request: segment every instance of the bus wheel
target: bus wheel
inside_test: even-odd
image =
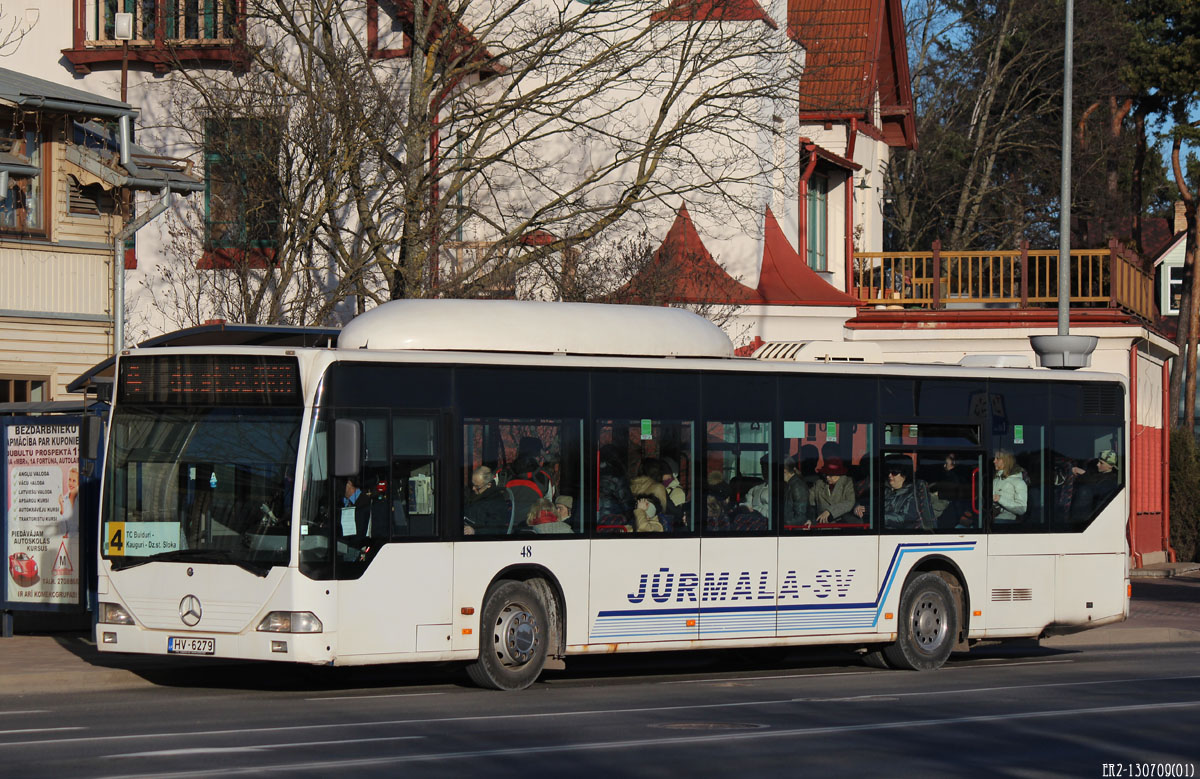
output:
[[[519,690],[528,687],[538,678],[546,662],[548,639],[548,621],[545,606],[533,588],[523,582],[504,580],[496,583],[485,597],[481,620],[479,659],[467,667],[468,676],[479,686],[499,690]]]
[[[883,648],[873,648],[868,650],[861,656],[864,664],[871,667],[882,669],[891,669],[892,667],[888,662],[884,654]]]
[[[898,619],[897,641],[883,649],[884,657],[890,665],[896,668],[912,670],[933,670],[942,666],[952,651],[958,631],[956,600],[947,582],[936,573],[922,573],[907,583],[901,598]]]

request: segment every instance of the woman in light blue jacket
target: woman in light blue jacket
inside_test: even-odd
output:
[[[1025,481],[1023,469],[1016,465],[1015,458],[1012,452],[1006,449],[998,449],[994,455],[993,462],[995,472],[992,483],[993,499],[993,520],[1012,522],[1025,515],[1028,505],[1028,488]]]

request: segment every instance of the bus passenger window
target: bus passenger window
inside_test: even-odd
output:
[[[1087,528],[1099,514],[1120,492],[1124,483],[1125,463],[1122,455],[1120,429],[1111,426],[1097,425],[1061,425],[1054,428],[1055,446],[1053,473],[1053,513],[1050,530],[1057,532],[1079,532]]]
[[[572,535],[582,533],[582,524],[577,514],[569,510],[564,518],[553,502],[560,497],[569,498],[572,510],[582,485],[582,419],[517,419],[488,417],[466,419],[463,427],[464,459],[462,464],[463,502],[462,534],[469,538],[524,536],[536,534]]]
[[[987,500],[991,506],[991,533],[1020,533],[1043,532],[1047,529],[1046,508],[1053,500],[1052,490],[1045,473],[1045,426],[1018,423],[1004,434],[994,435]]]
[[[601,420],[597,422],[598,450],[596,456],[597,481],[596,532],[603,534],[640,532],[689,534],[694,527],[691,505],[690,477],[692,457],[692,423],[688,421],[642,419],[638,420]]]
[[[784,534],[845,532],[859,533],[873,529],[872,503],[880,487],[874,483],[873,427],[870,423],[844,419],[808,420],[784,420],[782,516],[780,527]]]
[[[704,464],[706,475],[706,507],[705,532],[716,534],[752,534],[773,530],[772,511],[771,426],[769,422],[720,422],[708,421],[706,425]]]
[[[982,492],[979,487],[984,472],[982,456],[979,452],[925,451],[918,454],[917,479],[927,484],[935,520],[935,528],[940,531],[960,533],[982,530],[980,501]]]
[[[393,416],[390,474],[391,494],[377,488],[387,486],[381,482],[377,485],[376,500],[380,505],[379,518],[388,523],[390,536],[394,539],[429,538],[438,536],[436,508],[436,416],[410,416],[397,414]]]

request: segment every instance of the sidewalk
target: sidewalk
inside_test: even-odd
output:
[[[0,695],[15,695],[42,692],[77,692],[115,690],[154,686],[158,684],[186,684],[191,671],[210,680],[212,667],[231,664],[246,668],[248,664],[237,661],[98,653],[90,634],[79,632],[22,634],[0,641]],[[1041,646],[1056,648],[1182,642],[1200,644],[1200,565],[1191,570],[1173,571],[1171,576],[1140,576],[1133,579],[1130,618],[1125,622],[1069,635],[1041,640]],[[185,661],[190,673],[180,673]]]

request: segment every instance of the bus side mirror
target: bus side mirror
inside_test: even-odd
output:
[[[98,459],[103,439],[102,419],[98,416],[85,416],[80,431],[81,439],[80,443],[82,455],[84,459],[94,460]]]
[[[360,473],[362,464],[362,425],[360,421],[348,419],[336,419],[334,433],[334,459],[333,476],[338,477],[356,476]]]

